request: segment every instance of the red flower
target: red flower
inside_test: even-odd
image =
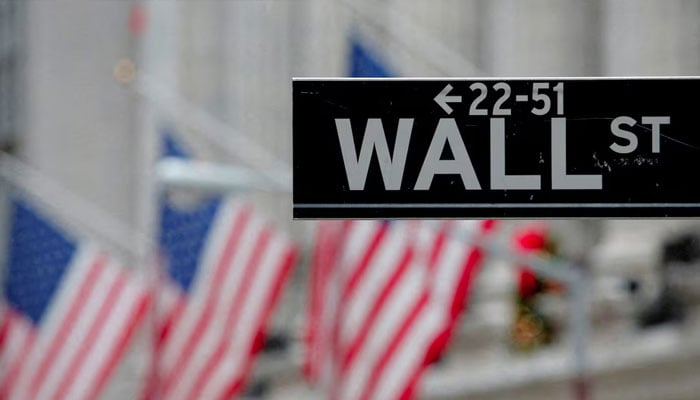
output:
[[[514,239],[516,250],[521,253],[528,253],[545,251],[547,242],[547,234],[546,227],[541,226],[531,227],[515,235]],[[537,294],[541,289],[541,285],[539,280],[535,273],[531,269],[526,266],[521,266],[518,271],[518,294],[521,299],[527,299]]]
[[[538,281],[537,277],[533,271],[528,268],[523,267],[518,270],[519,275],[518,282],[518,294],[520,298],[524,299],[528,299],[537,294],[540,289],[540,285]]]
[[[526,230],[519,234],[515,236],[515,241],[517,246],[519,250],[530,251],[535,251],[544,250],[546,246],[547,238],[546,239],[547,233],[545,228],[534,228],[534,227]]]

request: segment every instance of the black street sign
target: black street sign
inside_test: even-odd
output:
[[[700,93],[700,78],[553,78],[527,79],[295,79],[293,83],[293,194],[294,218],[429,218],[696,217],[700,215],[700,105],[694,95]]]

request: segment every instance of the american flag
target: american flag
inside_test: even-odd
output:
[[[457,317],[464,304],[473,275],[482,259],[482,252],[477,248],[452,238],[451,229],[476,229],[478,234],[486,234],[493,222],[445,222],[438,228],[422,222],[324,221],[319,225],[317,246],[312,262],[309,311],[306,338],[305,371],[309,379],[320,384],[330,399],[407,399],[417,395],[417,384],[423,372],[443,351],[454,328]]]
[[[0,300],[0,398],[13,399],[93,399],[98,396],[123,354],[132,335],[147,310],[148,296],[145,286],[125,268],[93,244],[71,237],[23,199],[12,199],[11,225],[4,281],[4,298]]]
[[[184,206],[167,199],[162,203],[160,240],[166,272],[158,301],[157,332],[153,370],[144,394],[144,398],[190,399],[219,399],[230,398],[241,391],[251,371],[254,357],[262,345],[267,324],[296,256],[296,248],[289,240],[253,211],[252,207],[227,198],[215,197]],[[166,155],[183,157],[185,153],[172,139],[166,137]]]

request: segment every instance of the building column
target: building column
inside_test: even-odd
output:
[[[498,76],[571,76],[594,75],[599,72],[598,42],[598,18],[599,12],[598,1],[556,0],[533,0],[529,1],[502,0],[484,2],[483,35],[483,49],[486,68],[489,75]]]
[[[603,24],[602,28],[603,40],[603,74],[613,76],[678,75],[700,75],[700,3],[696,1],[680,0],[653,1],[647,0],[605,0],[602,6]]]

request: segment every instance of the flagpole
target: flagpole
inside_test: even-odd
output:
[[[5,267],[7,264],[7,251],[10,238],[10,218],[9,214],[10,206],[10,185],[7,179],[1,176],[0,177],[0,259],[0,298],[4,298],[5,284],[6,274]],[[0,162],[0,167],[2,166]]]
[[[165,114],[181,126],[185,126],[196,131],[203,137],[246,165],[256,170],[276,185],[282,188],[291,188],[292,177],[291,167],[276,157],[259,144],[229,125],[204,110],[161,82],[155,80],[145,73],[141,73],[131,87],[140,96],[146,100],[156,109]]]
[[[573,337],[574,367],[575,372],[574,389],[574,395],[577,400],[586,400],[591,398],[590,378],[588,375],[588,363],[587,340],[590,333],[588,287],[588,278],[584,271],[579,269],[579,278],[570,282],[569,289],[571,292],[572,310],[569,316],[569,322]]]
[[[223,165],[211,162],[170,157],[166,157],[157,163],[156,170],[156,178],[161,186],[165,189],[176,188],[185,188],[204,191],[219,192],[231,191],[236,192],[268,192],[284,194],[291,194],[291,187],[270,181],[266,176],[253,169],[237,166]]]
[[[72,192],[37,170],[8,154],[0,152],[0,178],[8,187],[12,187],[48,209],[52,215],[66,225],[75,229],[78,234],[84,237],[95,235],[101,239],[107,247],[117,253],[132,257],[136,256],[138,252],[133,245],[134,241],[144,241],[147,237],[140,232],[134,230],[120,220],[112,217],[105,211]]]
[[[160,267],[158,263],[157,222],[157,204],[163,188],[157,176],[156,163],[160,155],[159,124],[164,123],[158,101],[140,96],[140,91],[135,92],[139,95],[140,125],[139,162],[141,172],[139,186],[135,199],[140,227],[145,231],[149,240],[142,249],[140,261],[150,287],[151,298],[148,324],[150,331],[147,337],[148,358],[147,369],[143,385],[140,389],[139,397],[145,399],[157,398],[159,387],[157,348],[157,335],[160,327],[157,315],[160,308],[163,287]],[[139,85],[141,75],[149,73],[156,75],[167,85],[176,86],[178,81],[178,71],[181,6],[178,2],[163,2],[152,0],[145,0],[140,5],[148,25],[141,40],[139,56],[141,64],[130,81],[125,82],[131,90]]]

